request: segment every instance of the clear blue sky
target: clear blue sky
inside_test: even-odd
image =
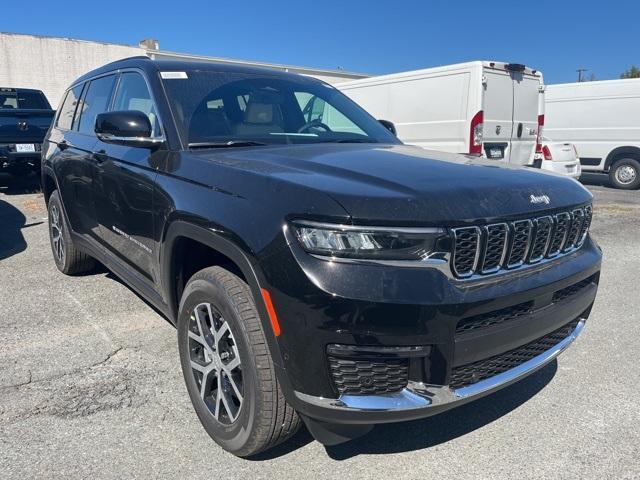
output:
[[[543,71],[547,84],[575,81],[577,68],[588,68],[599,79],[616,78],[633,63],[640,65],[640,42],[638,38],[640,3],[636,0],[598,2],[591,0],[529,0],[467,1],[391,0],[325,0],[314,2],[271,0],[194,0],[132,0],[128,1],[72,0],[38,0],[25,2],[8,2],[0,15],[0,31],[69,37],[117,43],[134,44],[146,37],[157,38],[164,50],[327,68],[341,67],[347,70],[376,74],[393,72],[479,59],[490,59],[523,63]]]

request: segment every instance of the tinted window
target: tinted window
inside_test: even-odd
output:
[[[121,75],[117,93],[115,99],[113,110],[135,110],[143,112],[149,117],[152,128],[152,136],[159,136],[160,130],[157,113],[144,78],[140,74],[133,72],[126,72]]]
[[[83,85],[79,85],[69,90],[61,107],[56,126],[63,129],[70,129],[72,128],[74,116],[79,99],[81,95]]]
[[[0,89],[0,109],[50,109],[50,105],[42,93],[38,91],[27,91],[15,89]]]
[[[94,134],[94,130],[96,117],[99,113],[103,113],[107,110],[113,89],[116,77],[113,75],[102,77],[92,81],[89,85],[87,93],[82,102],[81,113],[79,127],[79,131],[88,134]]]
[[[163,80],[177,125],[185,143],[190,144],[214,142],[243,141],[253,141],[270,144],[342,142],[400,143],[397,139],[373,118],[343,94],[334,88],[316,80],[304,77],[282,77],[274,75],[200,70],[185,72],[185,76],[167,78]],[[198,149],[204,145],[192,145]]]

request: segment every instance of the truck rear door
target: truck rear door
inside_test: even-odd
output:
[[[496,64],[494,68],[484,68],[484,91],[483,106],[484,114],[483,137],[483,152],[487,158],[498,160],[518,165],[526,165],[532,163],[537,139],[540,82],[538,77],[522,66],[514,65]],[[524,71],[517,71],[520,67]]]
[[[539,111],[540,82],[538,77],[526,73],[512,72],[513,84],[513,122],[509,163],[520,165],[527,165],[532,163],[535,151],[538,129],[538,109]]]
[[[485,69],[483,80],[484,95],[483,102],[484,119],[483,132],[483,154],[490,159],[508,162],[509,160],[512,134],[514,105],[513,100],[513,80],[507,71],[495,69]]]

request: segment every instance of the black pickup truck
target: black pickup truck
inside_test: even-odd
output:
[[[187,390],[200,421],[214,440],[238,456],[249,456],[291,437],[302,421],[323,444],[336,444],[366,433],[376,424],[421,418],[461,405],[522,379],[560,355],[582,331],[597,293],[602,252],[589,234],[593,196],[576,181],[544,172],[498,166],[480,158],[441,153],[403,145],[391,132],[335,88],[316,79],[274,71],[210,63],[156,61],[138,57],[110,64],[83,76],[71,85],[43,147],[42,183],[49,214],[50,239],[56,265],[65,275],[89,271],[97,258],[176,325],[180,359]]]
[[[7,173],[18,175],[34,171],[39,172],[40,167],[41,145],[55,113],[44,94],[40,90],[16,88],[0,88],[0,173]]]

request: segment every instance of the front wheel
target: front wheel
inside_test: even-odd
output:
[[[242,457],[250,456],[281,443],[297,431],[301,422],[296,413],[286,402],[281,392],[260,319],[248,285],[235,275],[219,267],[209,267],[195,274],[189,281],[183,293],[178,320],[178,336],[181,365],[190,399],[202,424],[209,435],[227,451]]]
[[[635,159],[619,159],[611,166],[609,174],[610,181],[615,188],[632,190],[640,187],[640,162]]]
[[[51,194],[48,204],[48,217],[50,240],[51,247],[55,264],[58,269],[63,273],[69,275],[73,275],[86,272],[92,270],[95,266],[95,260],[91,257],[77,248],[72,240],[70,229],[63,210],[62,205],[58,191],[56,190]]]

